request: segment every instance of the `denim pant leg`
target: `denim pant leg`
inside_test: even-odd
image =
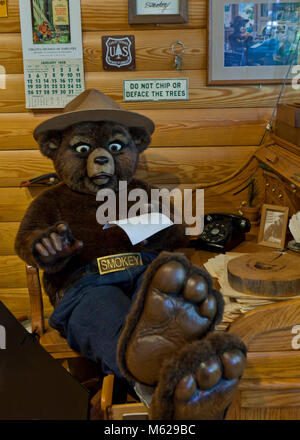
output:
[[[61,332],[67,339],[69,346],[90,359],[102,364],[103,373],[121,375],[117,363],[116,356],[118,341],[124,327],[127,316],[141,284],[148,265],[135,268],[103,276],[93,274],[85,276],[66,290],[64,296],[54,311],[49,321],[50,326]]]
[[[71,315],[68,322],[67,339],[69,346],[95,362],[102,364],[102,369],[105,374],[115,374],[121,377],[116,358],[117,346],[129,309],[131,305],[131,301],[118,286],[98,286],[97,287],[89,288]]]

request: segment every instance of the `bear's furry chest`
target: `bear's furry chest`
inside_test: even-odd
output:
[[[75,239],[83,242],[84,246],[81,252],[81,257],[86,261],[105,255],[121,251],[128,251],[132,246],[127,236],[120,228],[116,227],[108,229],[103,229],[104,224],[100,224],[97,220],[97,211],[103,202],[96,201],[96,196],[77,193],[69,190],[68,193],[61,196],[59,202],[59,214],[61,221],[66,222],[69,226]],[[116,215],[118,219],[118,211]]]

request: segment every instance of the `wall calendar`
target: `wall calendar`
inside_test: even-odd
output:
[[[55,108],[63,108],[75,97],[85,90],[82,43],[80,0],[32,0],[21,0],[20,7],[25,87],[26,99],[26,108],[36,109]]]

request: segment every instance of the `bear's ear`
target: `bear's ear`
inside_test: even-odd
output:
[[[151,141],[151,136],[147,130],[141,127],[133,127],[129,129],[130,134],[140,154],[142,152],[150,145]]]
[[[54,160],[57,154],[57,152],[60,146],[62,138],[61,133],[58,131],[49,131],[39,135],[37,138],[37,141],[39,145],[41,151],[43,155],[53,160]]]

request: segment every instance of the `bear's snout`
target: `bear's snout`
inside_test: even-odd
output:
[[[87,162],[87,173],[89,178],[97,185],[104,185],[108,183],[110,178],[115,174],[115,164],[114,160],[112,156],[106,149],[102,148],[98,148],[92,152],[89,156]]]
[[[105,157],[106,156],[102,156],[100,157],[96,157],[94,160],[95,164],[98,164],[103,165],[108,163],[109,162],[109,158]]]
[[[105,184],[111,176],[115,174],[115,164],[114,160],[112,156],[106,149],[102,148],[98,148],[92,152],[89,156],[87,162],[87,171],[88,177],[98,184],[95,180],[100,180],[99,184]]]

